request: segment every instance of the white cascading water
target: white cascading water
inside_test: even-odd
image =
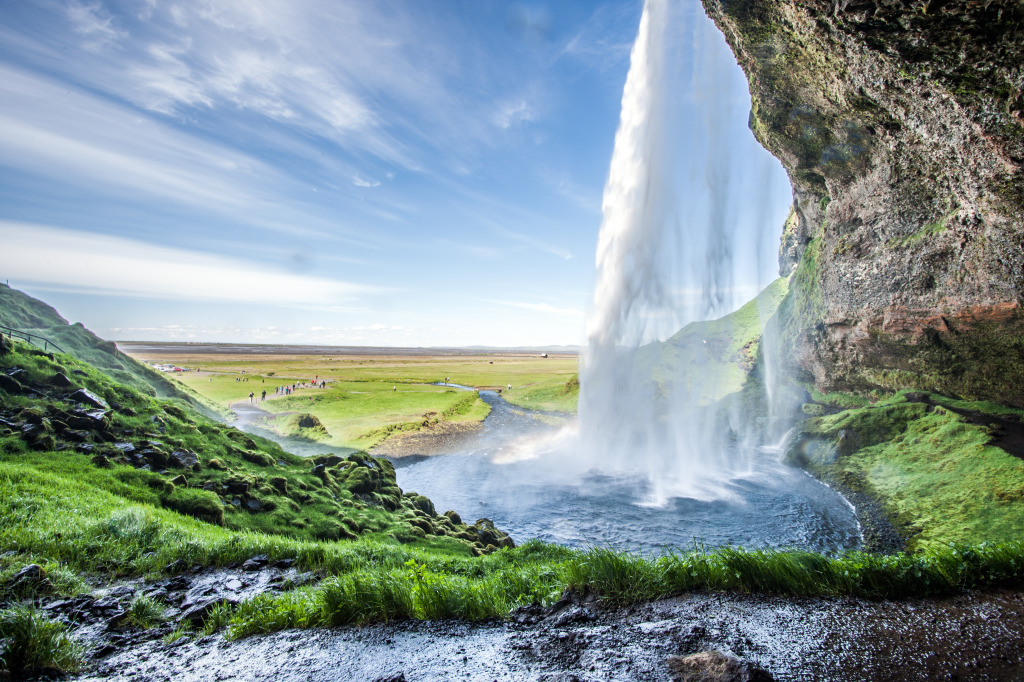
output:
[[[753,297],[773,269],[767,265],[787,193],[771,176],[773,169],[755,161],[742,119],[749,102],[725,42],[694,0],[646,0],[632,55],[603,203],[594,297],[588,318],[589,346],[582,359],[578,424],[557,431],[490,392],[481,394],[493,409],[477,439],[452,455],[395,464],[400,487],[428,495],[441,508],[458,509],[464,518],[486,516],[518,539],[533,538],[577,547],[608,546],[657,554],[695,541],[715,545],[801,547],[821,551],[841,551],[859,546],[856,518],[837,493],[779,462],[778,448],[762,447],[782,434],[771,418],[776,395],[777,342],[766,329],[760,345],[763,356],[754,373],[761,382],[745,385],[729,323],[722,320],[690,325],[666,343],[649,343],[672,335],[689,322],[719,318]],[[763,297],[739,317],[745,340],[777,302]]]
[[[652,354],[642,344],[678,330],[688,321],[717,318],[731,311],[737,303],[733,251],[737,198],[730,191],[729,143],[719,123],[730,103],[717,80],[715,61],[707,57],[708,23],[691,8],[680,8],[668,0],[646,0],[622,99],[621,117],[603,198],[603,219],[598,240],[596,286],[587,322],[588,347],[582,360],[578,450],[594,470],[643,481],[643,502],[658,505],[673,497],[712,498],[726,494],[725,483],[747,467],[749,452],[734,443],[744,425],[724,422],[706,406],[723,377],[701,368],[714,366],[712,355],[721,349],[705,343],[689,350],[694,359],[684,378],[652,382]],[[703,185],[705,192],[688,194],[688,205],[679,205],[678,182]],[[679,101],[689,95],[705,120],[688,120]],[[689,168],[679,162],[679,150],[688,157]]]

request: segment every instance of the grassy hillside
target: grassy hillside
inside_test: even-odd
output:
[[[862,398],[844,394],[814,395],[804,410],[821,415],[804,421],[801,433],[788,452],[790,459],[850,492],[877,502],[907,541],[909,549],[936,548],[954,542],[1002,541],[1020,538],[1024,520],[1024,411],[982,402],[955,401],[938,395],[904,391],[888,397]]]
[[[0,396],[0,466],[9,473],[24,476],[57,476],[142,504],[170,509],[228,529],[258,531],[304,539],[334,540],[367,535],[403,542],[419,541],[465,553],[489,551],[508,542],[500,532],[459,523],[437,513],[428,499],[399,490],[391,463],[358,452],[346,458],[331,455],[306,460],[289,454],[272,442],[250,436],[170,401],[152,398],[65,354],[49,354],[18,343],[0,357]]]
[[[525,385],[514,387],[513,390],[504,392],[502,397],[509,403],[534,410],[549,411],[568,413],[577,413],[580,386],[577,374],[573,374],[566,379],[563,375],[556,375]]]
[[[649,368],[653,379],[666,390],[683,390],[694,397],[698,403],[712,403],[742,390],[757,361],[760,341],[764,325],[775,313],[788,290],[788,280],[780,277],[767,287],[756,297],[734,312],[716,320],[690,323],[666,341],[652,343],[640,349],[640,358]]]
[[[70,324],[55,309],[43,302],[6,285],[0,283],[0,325],[42,336],[56,344],[60,349],[81,361],[103,371],[113,379],[150,396],[181,399],[205,411],[225,415],[225,411],[201,399],[195,392],[181,387],[158,372],[119,351],[116,344],[98,337],[80,323]]]

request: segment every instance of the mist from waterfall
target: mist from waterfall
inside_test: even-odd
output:
[[[769,437],[779,428],[765,428],[765,415],[756,418],[735,401],[718,402],[725,378],[714,369],[723,348],[702,338],[684,350],[693,357],[684,375],[652,381],[652,372],[666,349],[649,342],[665,339],[691,321],[716,319],[730,312],[755,292],[737,286],[736,269],[755,263],[756,273],[745,272],[745,281],[765,282],[756,249],[765,247],[760,237],[737,244],[737,224],[741,213],[761,210],[767,222],[769,201],[764,183],[738,186],[731,156],[732,140],[743,132],[724,126],[735,100],[723,86],[722,61],[711,52],[722,49],[721,40],[698,9],[668,0],[646,0],[622,98],[621,116],[603,199],[603,218],[598,239],[596,284],[587,322],[588,347],[581,360],[578,449],[594,471],[646,480],[643,499],[657,505],[672,497],[713,498],[724,494],[727,481],[749,469],[753,439]],[[766,356],[762,364],[770,394],[776,361]],[[776,348],[769,329],[761,347],[768,356]],[[776,225],[762,226],[771,234]]]

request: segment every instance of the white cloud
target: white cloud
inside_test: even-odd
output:
[[[86,40],[83,47],[90,51],[99,51],[126,37],[126,33],[113,27],[113,18],[104,13],[99,3],[93,4],[86,4],[72,0],[67,7],[67,14],[76,32],[84,36]]]
[[[380,186],[382,184],[378,181],[371,181],[367,180],[362,177],[357,175],[352,178],[352,181],[355,186],[363,188],[375,188]]]
[[[582,317],[584,314],[583,310],[556,307],[546,303],[537,303],[513,301],[501,300],[495,300],[490,302],[501,305],[540,312],[555,314],[566,316]]]
[[[281,167],[229,147],[180,130],[131,109],[28,72],[0,64],[0,159],[6,165],[53,180],[86,187],[100,196],[158,201],[181,207],[189,207],[274,231],[311,236],[356,236],[333,216],[328,221],[318,217],[304,202],[295,199],[304,183],[295,182]],[[334,160],[325,163],[331,173],[349,172],[345,163]],[[368,236],[361,231],[357,239],[364,243]],[[364,206],[364,214],[376,209],[372,206]]]
[[[525,100],[520,99],[514,101],[502,103],[499,107],[494,119],[497,126],[503,129],[507,129],[522,122],[534,121],[534,112]]]
[[[0,241],[5,247],[0,253],[0,269],[6,278],[33,283],[36,287],[106,295],[178,300],[240,302],[277,306],[322,307],[338,306],[381,291],[379,288],[331,279],[287,273],[257,263],[149,244],[139,241],[34,224],[0,221]]]

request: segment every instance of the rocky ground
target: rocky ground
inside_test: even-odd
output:
[[[353,628],[288,631],[229,642],[222,634],[193,633],[172,641],[167,635],[189,622],[198,625],[217,601],[236,602],[264,591],[280,590],[315,579],[284,562],[274,564],[258,556],[240,565],[222,570],[189,571],[157,582],[130,581],[109,586],[88,596],[44,601],[43,608],[53,617],[72,624],[75,637],[88,644],[88,664],[79,679],[88,680],[418,680],[682,680],[678,657],[718,650],[745,662],[726,679],[831,680],[1024,680],[1024,594],[1015,592],[971,593],[948,598],[874,602],[854,599],[801,599],[732,594],[697,593],[619,609],[603,608],[594,598],[566,599],[550,608],[530,607],[515,612],[510,619],[483,623],[410,621]],[[126,625],[127,603],[140,591],[169,604],[164,624],[145,631]]]

